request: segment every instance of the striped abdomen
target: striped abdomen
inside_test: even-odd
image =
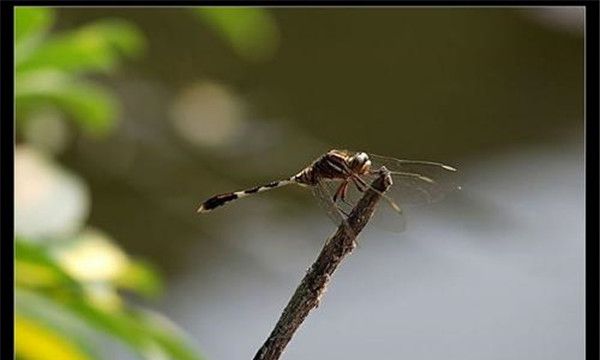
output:
[[[337,150],[333,150],[320,157],[309,166],[302,171],[293,178],[297,183],[311,186],[315,186],[320,180],[346,180],[350,175],[351,171],[348,167],[347,156],[336,151]]]
[[[336,150],[331,150],[316,160],[308,167],[289,179],[279,181],[275,181],[268,184],[241,191],[220,194],[212,197],[205,201],[197,210],[200,213],[206,213],[227,203],[249,195],[294,183],[305,186],[317,186],[321,180],[346,180],[352,175],[353,167],[349,157],[346,153]],[[357,165],[364,167],[365,160],[359,159],[363,161]]]
[[[197,213],[206,213],[211,211],[216,208],[221,206],[227,203],[249,195],[284,186],[296,182],[292,179],[277,181],[272,182],[265,185],[259,186],[245,190],[235,192],[225,193],[213,196],[207,200],[198,208]]]

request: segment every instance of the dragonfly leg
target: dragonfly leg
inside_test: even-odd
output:
[[[366,187],[365,187],[361,184],[353,177],[352,176],[352,181],[356,188],[359,192],[364,192],[366,189]],[[360,177],[359,178],[360,180]]]
[[[342,201],[346,202],[346,197],[348,192],[348,188],[349,186],[348,182],[346,182],[342,191],[341,198]]]
[[[400,207],[388,196],[380,191],[374,188],[363,180],[359,175],[353,174],[352,179],[356,182],[357,186],[360,182],[360,184],[365,190],[369,188],[377,193],[388,202],[393,209],[401,215],[402,211]]]
[[[348,183],[349,182],[345,181],[344,182],[340,184],[333,197],[333,201],[334,203],[337,202],[338,199],[344,200],[345,198]]]
[[[356,187],[358,191],[363,192],[370,186],[360,177],[361,176],[355,175],[351,177],[351,178]]]
[[[337,202],[338,200],[342,202],[346,205],[352,208],[353,205],[350,202],[346,201],[346,197],[348,192],[349,185],[349,181],[346,181],[341,184],[340,185],[336,191],[334,196],[333,197],[333,201],[336,205],[337,207]],[[343,209],[338,206],[338,207],[346,216],[350,216],[345,212],[343,212]]]
[[[340,185],[336,191],[333,197],[333,202],[340,211],[347,217],[350,215],[342,209],[342,208],[337,205],[338,200],[342,202],[350,207],[352,207],[352,203],[351,205],[346,199],[349,183],[350,182],[346,181],[341,184]]]

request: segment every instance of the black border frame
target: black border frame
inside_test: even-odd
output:
[[[585,6],[585,117],[586,189],[586,359],[600,359],[598,323],[600,319],[599,308],[599,232],[599,131],[599,56],[598,52],[599,36],[599,2],[591,0],[582,1],[552,0],[498,1],[442,1],[438,0],[406,1],[361,1],[355,0],[325,1],[273,0],[245,1],[241,0],[201,1],[173,0],[147,1],[124,0],[120,1],[108,0],[62,0],[1,0],[0,5],[0,27],[2,35],[0,85],[2,120],[0,124],[0,157],[1,161],[0,184],[1,192],[0,229],[2,233],[0,247],[0,283],[2,287],[0,324],[2,324],[0,349],[3,355],[14,354],[14,325],[10,328],[7,324],[14,324],[14,148],[15,144],[14,123],[14,7],[19,6],[45,6],[68,7],[73,6],[138,7],[213,6],[226,6],[313,7],[336,6],[377,7],[383,6],[442,7],[460,6],[465,7],[508,7]]]

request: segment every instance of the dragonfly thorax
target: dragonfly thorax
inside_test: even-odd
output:
[[[349,153],[337,150],[331,150],[317,159],[308,167],[303,170],[294,177],[295,182],[305,185],[314,186],[321,180],[346,180],[355,175],[360,175],[367,174],[371,168],[371,162],[368,155],[363,152]]]

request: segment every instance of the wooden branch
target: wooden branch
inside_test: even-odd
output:
[[[334,235],[326,242],[315,262],[310,267],[285,308],[279,320],[268,338],[255,355],[254,360],[274,360],[278,359],[296,331],[313,308],[318,307],[321,298],[333,273],[344,258],[352,252],[356,245],[356,238],[368,222],[374,212],[376,206],[384,192],[391,186],[392,180],[389,171],[382,166],[379,177],[375,179],[371,185],[376,191],[370,188],[365,192],[363,196],[347,218],[347,224],[341,224]]]

